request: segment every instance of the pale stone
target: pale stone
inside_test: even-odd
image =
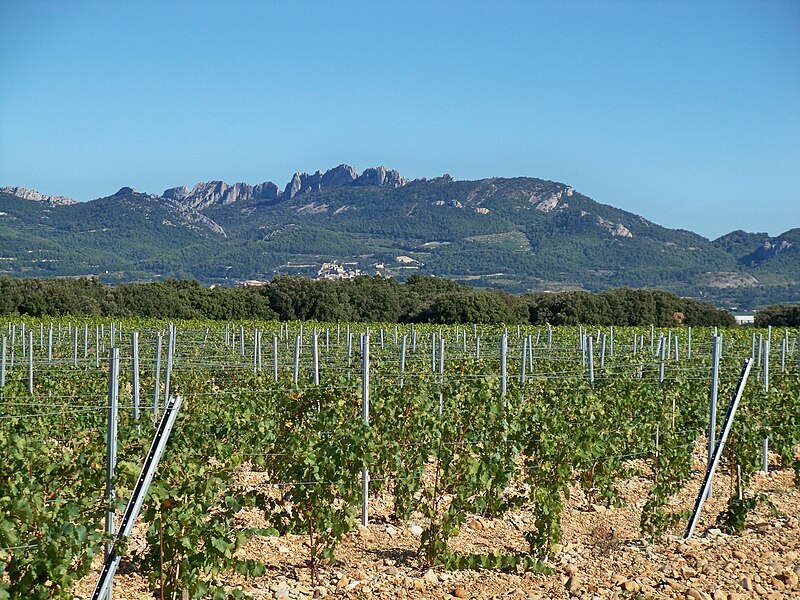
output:
[[[674,591],[681,592],[685,592],[686,586],[679,582],[673,579],[667,579],[667,585]]]
[[[469,594],[466,589],[461,585],[457,585],[454,589],[451,594],[453,596],[458,598],[465,599],[469,597]]]
[[[339,580],[336,585],[336,588],[341,590],[345,588],[350,582],[350,578],[348,576],[344,575]]]
[[[778,579],[781,580],[786,587],[795,587],[799,585],[800,578],[796,572],[788,570],[785,570],[778,575]]]
[[[748,591],[753,591],[753,585],[752,580],[748,577],[744,577],[740,579],[739,578],[738,584],[744,589]]]
[[[482,531],[484,528],[483,524],[477,519],[473,519],[468,523],[468,527],[476,531]]]
[[[577,576],[573,575],[568,578],[565,584],[567,591],[572,592],[579,590],[581,587],[581,581]]]
[[[57,205],[70,205],[77,204],[77,201],[72,199],[61,196],[51,196],[41,194],[37,191],[15,186],[0,188],[0,192],[4,192],[22,199],[38,202],[43,202],[54,206]]]
[[[685,579],[689,579],[697,576],[697,571],[694,569],[686,565],[681,567],[681,576]]]

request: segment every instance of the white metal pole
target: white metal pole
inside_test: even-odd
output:
[[[368,329],[363,337],[362,356],[362,419],[365,424],[369,425],[369,347],[370,343],[369,338],[369,329]],[[362,526],[367,527],[368,523],[369,497],[369,472],[365,463],[362,467],[362,513],[361,520]]]

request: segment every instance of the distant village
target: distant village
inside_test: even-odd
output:
[[[376,263],[372,266],[375,272],[367,272],[359,268],[357,262],[346,262],[334,261],[323,263],[317,271],[314,279],[320,280],[322,279],[333,280],[352,279],[359,276],[366,275],[380,275],[386,277],[392,276],[386,272],[387,268],[385,263]],[[394,269],[417,269],[424,264],[417,260],[408,256],[398,256],[394,259],[398,264]],[[236,287],[257,287],[267,285],[269,281],[251,279],[236,282]]]
[[[327,279],[332,280],[351,279],[364,274],[361,269],[357,268],[357,263],[339,263],[335,261],[323,263],[317,273],[316,279]],[[380,266],[383,267],[382,263]]]

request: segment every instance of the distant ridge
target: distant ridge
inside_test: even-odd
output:
[[[57,205],[69,205],[77,203],[77,201],[63,196],[55,196],[43,195],[36,191],[21,187],[1,187],[0,191],[26,200],[46,203],[54,206]]]
[[[207,284],[232,285],[241,280],[268,280],[281,273],[331,278],[362,273],[404,279],[417,274],[445,277],[478,286],[491,286],[515,291],[603,290],[615,287],[658,288],[733,308],[747,309],[769,304],[800,301],[800,228],[791,229],[778,236],[736,231],[712,241],[689,231],[667,229],[639,215],[595,201],[564,183],[529,177],[456,180],[449,176],[411,180],[384,166],[368,168],[361,173],[345,163],[327,170],[294,174],[283,188],[269,181],[254,185],[214,180],[166,189],[161,195],[142,193],[125,186],[111,196],[81,203],[14,187],[0,189],[0,274],[41,277],[91,275],[108,282],[144,281],[168,278],[196,279]]]
[[[198,183],[190,190],[185,186],[171,188],[164,191],[162,197],[179,201],[189,205],[198,210],[202,210],[213,205],[226,205],[241,201],[258,200],[270,202],[293,198],[299,194],[346,185],[373,185],[395,187],[406,185],[409,181],[394,170],[390,170],[383,166],[369,168],[359,175],[358,171],[349,165],[342,164],[325,172],[317,171],[312,174],[296,172],[282,191],[273,183],[268,181],[257,185],[242,183],[229,184],[218,180]]]

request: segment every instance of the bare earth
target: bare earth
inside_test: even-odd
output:
[[[233,574],[218,583],[239,588],[257,599],[364,598],[406,598],[411,599],[488,598],[688,598],[693,599],[800,598],[800,489],[794,485],[792,471],[774,469],[767,475],[755,475],[749,492],[764,492],[779,511],[776,517],[763,505],[748,517],[746,532],[738,536],[728,536],[713,527],[716,516],[723,509],[731,488],[725,472],[715,480],[715,495],[706,503],[693,539],[682,540],[686,523],[659,542],[647,545],[639,537],[640,512],[650,484],[646,463],[634,464],[644,475],[619,482],[625,507],[609,509],[589,504],[580,490],[574,488],[562,515],[563,537],[558,551],[548,563],[554,574],[506,574],[489,571],[447,571],[423,569],[416,559],[420,528],[426,523],[414,519],[402,525],[387,522],[391,507],[379,497],[370,501],[370,526],[349,533],[337,550],[337,564],[322,569],[320,585],[312,585],[306,562],[308,548],[305,536],[253,537],[246,549],[247,556],[262,560],[269,566],[264,577],[247,580]],[[526,547],[522,533],[530,526],[529,516],[523,510],[496,520],[473,518],[450,546],[462,552],[523,551]],[[153,599],[144,579],[124,561],[115,579],[114,600]],[[698,444],[693,478],[673,503],[676,510],[692,509],[703,477],[702,444]],[[94,573],[80,582],[73,591],[76,598],[89,598],[101,565],[97,558]],[[250,513],[244,517],[257,525],[262,516]]]

